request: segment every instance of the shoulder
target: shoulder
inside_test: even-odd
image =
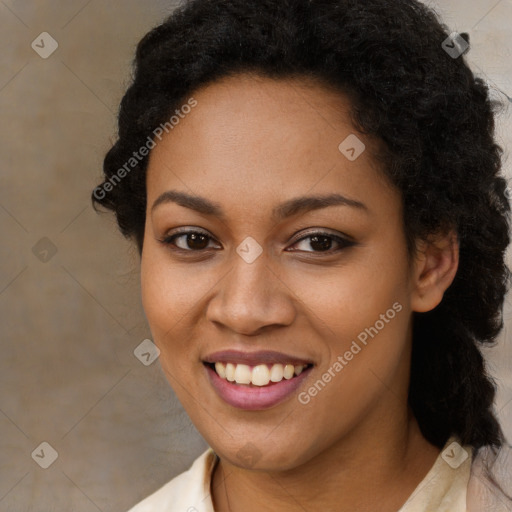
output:
[[[490,510],[494,512],[510,512],[512,509],[512,445],[505,444],[499,448],[489,446],[485,446],[479,449],[475,455],[471,470],[471,474],[468,485],[467,500],[467,512],[482,512]]]
[[[210,493],[210,483],[212,471],[217,461],[217,457],[210,447],[196,459],[188,470],[178,475],[155,492],[133,507],[127,512],[159,512],[163,511],[170,512],[176,511],[185,512],[213,512],[213,508]]]

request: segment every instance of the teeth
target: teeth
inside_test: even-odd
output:
[[[221,363],[217,362],[216,364],[215,362],[215,369],[217,373],[221,378],[226,379],[226,366]]]
[[[283,379],[284,373],[284,368],[282,364],[275,364],[271,367],[270,372],[270,380],[273,382],[279,382]]]
[[[231,363],[228,363],[225,368],[226,378],[227,380],[231,382],[235,381],[235,365]],[[222,363],[218,363],[221,364],[222,366]]]
[[[300,375],[307,365],[275,364],[269,367],[267,364],[260,364],[253,367],[243,364],[215,362],[215,372],[222,378],[238,384],[252,384],[256,386],[265,386],[272,382],[277,383],[284,379],[288,380],[296,376]]]
[[[294,375],[294,366],[290,364],[287,364],[284,368],[284,378],[288,380],[292,378]]]
[[[237,364],[236,366],[235,373],[235,382],[238,384],[250,384],[251,382],[251,378],[252,374],[251,369],[248,365],[241,364]]]
[[[252,370],[252,376],[251,380],[252,384],[259,386],[264,386],[268,384],[270,380],[270,371],[265,364],[255,366]]]

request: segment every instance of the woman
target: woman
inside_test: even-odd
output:
[[[259,2],[195,0],[182,6],[138,43],[134,81],[123,98],[119,118],[119,139],[104,158],[104,181],[93,193],[94,202],[114,211],[123,234],[134,239],[140,252],[143,305],[166,376],[196,427],[211,447],[184,472],[135,507],[131,511],[375,511],[386,512],[512,510],[506,487],[510,469],[497,455],[507,454],[505,440],[493,410],[494,389],[478,347],[494,341],[502,326],[501,313],[509,275],[503,256],[509,241],[509,210],[501,170],[500,149],[495,143],[493,111],[485,84],[473,75],[463,58],[467,40],[449,33],[426,6],[411,0],[264,0]]]

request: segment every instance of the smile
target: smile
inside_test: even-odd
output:
[[[280,383],[283,379],[290,380],[295,376],[299,376],[309,365],[278,364],[260,364],[253,366],[245,364],[215,362],[217,363],[210,363],[210,367],[215,370],[217,374],[220,378],[237,384],[258,386],[261,387],[269,385],[269,383]]]
[[[297,393],[304,380],[308,378],[315,364],[310,360],[272,351],[247,352],[231,350],[211,354],[202,361],[210,384],[217,395],[227,404],[238,409],[251,410],[264,410],[278,405]]]

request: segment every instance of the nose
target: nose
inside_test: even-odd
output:
[[[293,321],[296,314],[295,297],[283,271],[276,265],[270,266],[268,260],[263,254],[250,264],[245,261],[235,253],[232,269],[220,280],[207,308],[207,319],[239,334],[248,335],[257,335],[273,326],[289,326]]]

